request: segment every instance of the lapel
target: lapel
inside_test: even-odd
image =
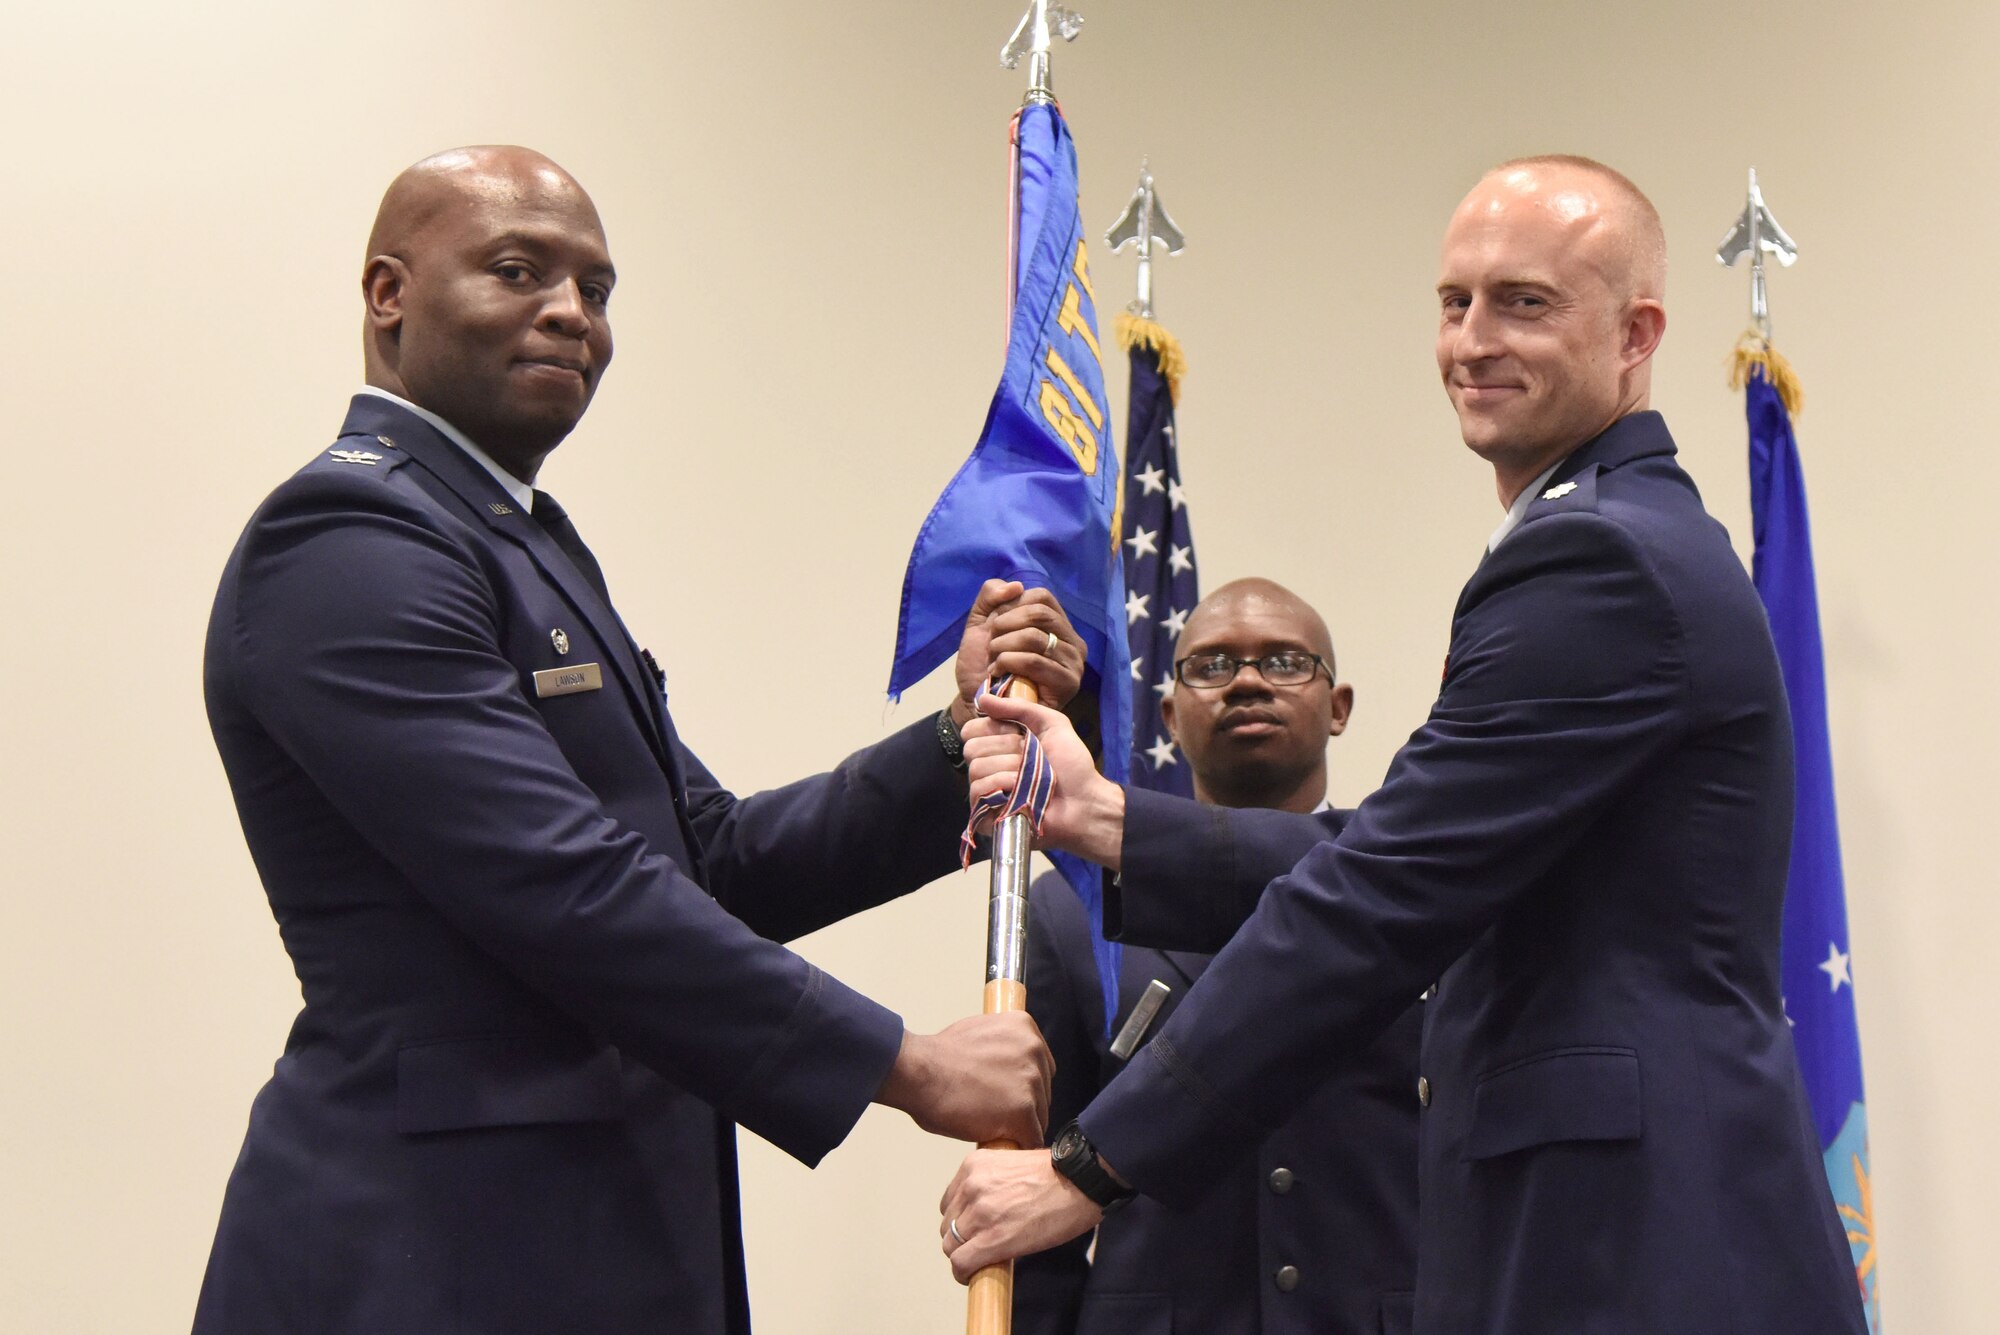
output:
[[[654,678],[642,662],[620,619],[533,517],[521,511],[510,496],[486,470],[431,425],[396,404],[365,393],[354,396],[341,434],[370,436],[406,454],[464,502],[467,511],[499,537],[524,549],[604,646],[611,667],[678,796],[685,785],[669,737]]]
[[[1120,1016],[1127,1015],[1153,979],[1170,985],[1176,1003],[1201,975],[1211,957],[1202,954],[1153,948],[1127,947],[1121,969]]]
[[[1201,954],[1180,951],[1158,950],[1156,954],[1169,966],[1169,972],[1177,973],[1182,981],[1176,988],[1183,993],[1199,979],[1212,957]],[[1162,981],[1173,981],[1163,975]]]

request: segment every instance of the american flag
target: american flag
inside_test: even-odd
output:
[[[1192,797],[1192,780],[1186,761],[1167,733],[1159,706],[1173,687],[1173,648],[1200,596],[1185,494],[1178,469],[1175,414],[1181,368],[1181,352],[1173,337],[1151,321],[1124,316],[1117,328],[1130,360],[1123,537],[1127,632],[1131,659],[1133,724],[1130,782],[1144,788]]]

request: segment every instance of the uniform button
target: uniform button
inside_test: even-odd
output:
[[[1291,1169],[1283,1167],[1278,1167],[1271,1172],[1268,1179],[1270,1189],[1277,1194],[1287,1194],[1292,1188],[1295,1181],[1295,1176]]]
[[[1420,1076],[1417,1082],[1417,1093],[1420,1106],[1427,1108],[1431,1101],[1431,1085],[1427,1078]]]
[[[1300,1278],[1300,1273],[1297,1267],[1293,1265],[1286,1265],[1279,1268],[1273,1275],[1274,1284],[1279,1291],[1289,1293],[1297,1288]]]

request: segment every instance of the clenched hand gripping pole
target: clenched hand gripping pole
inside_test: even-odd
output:
[[[1027,998],[1025,964],[1032,837],[1029,811],[1020,810],[1006,816],[995,829],[992,852],[983,1013],[992,1014],[1025,1010]],[[1012,1260],[978,1270],[969,1283],[966,1335],[1010,1335],[1014,1272]],[[1017,677],[1005,690],[1009,697],[1038,703],[1035,686]],[[1019,1147],[1008,1141],[983,1142],[981,1148],[1015,1149]],[[1025,769],[1020,782],[1030,781]]]

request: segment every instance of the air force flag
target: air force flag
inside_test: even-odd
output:
[[[917,534],[904,586],[890,693],[898,696],[952,653],[981,582],[997,576],[1047,588],[1057,596],[1088,649],[1086,688],[1098,691],[1101,769],[1116,783],[1127,777],[1131,731],[1131,688],[1119,543],[1121,469],[1109,423],[1092,286],[1078,201],[1076,151],[1060,113],[1051,103],[1023,107],[1014,125],[1015,232],[1013,308],[1004,370],[980,437]],[[1101,927],[1101,885],[1095,867],[1060,855],[1054,859]]]
[[[1115,537],[1121,473],[1109,426],[1091,283],[1077,199],[1075,149],[1057,109],[1047,104],[1024,107],[1015,126],[1018,220],[1014,304],[1005,366],[980,438],[920,528],[906,574],[890,692],[897,695],[943,661],[956,646],[967,610],[985,578],[1011,578],[1054,591],[1088,647],[1090,665],[1104,688],[1118,687],[1117,708],[1104,699],[1104,758],[1122,770],[1129,745],[1122,576]]]
[[[1795,741],[1796,811],[1783,929],[1782,982],[1798,1059],[1819,1135],[1833,1196],[1849,1241],[1871,1332],[1880,1329],[1867,1125],[1826,711],[1823,657],[1805,488],[1789,410],[1768,372],[1769,362],[1748,366],[1745,387],[1749,430],[1754,542],[1753,579],[1767,611],[1790,704]]]

